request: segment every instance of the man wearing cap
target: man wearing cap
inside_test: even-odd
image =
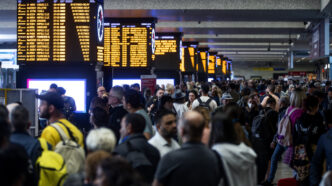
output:
[[[44,138],[48,143],[52,145],[53,149],[54,149],[57,144],[61,141],[61,137],[57,131],[54,127],[50,126],[50,124],[55,124],[61,127],[63,130],[67,135],[69,138],[69,134],[68,130],[70,130],[78,144],[83,147],[84,146],[83,141],[83,136],[79,129],[67,120],[66,120],[64,115],[62,111],[64,107],[64,101],[62,97],[58,94],[53,92],[47,92],[46,94],[38,95],[36,96],[41,100],[39,108],[40,116],[40,117],[48,120],[49,125],[42,131],[41,138]]]
[[[194,109],[199,106],[205,103],[209,103],[208,105],[210,109],[210,111],[214,111],[217,107],[217,103],[211,98],[210,98],[208,94],[209,92],[209,88],[210,88],[208,84],[205,83],[201,85],[202,94],[199,98],[194,101],[192,105],[192,109]],[[200,103],[201,102],[203,103]]]
[[[221,99],[222,103],[223,108],[224,107],[233,101],[233,98],[230,93],[227,92],[223,94]]]

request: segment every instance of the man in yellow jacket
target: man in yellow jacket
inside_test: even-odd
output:
[[[72,132],[74,139],[75,137],[77,142],[82,148],[84,145],[83,140],[83,136],[80,130],[74,125],[67,120],[66,120],[64,115],[62,111],[64,106],[64,101],[62,97],[56,93],[54,92],[48,92],[46,93],[41,95],[37,95],[37,96],[41,101],[39,107],[40,117],[43,118],[47,119],[48,121],[49,126],[48,126],[42,131],[41,138],[44,138],[48,143],[52,145],[53,149],[54,149],[57,144],[61,141],[61,137],[57,131],[54,127],[50,126],[50,124],[56,124],[60,126],[69,138],[70,136],[68,131],[67,128]]]

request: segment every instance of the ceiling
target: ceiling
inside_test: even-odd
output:
[[[133,8],[135,4],[140,7],[138,3],[143,1],[126,0],[126,1],[115,0],[113,1],[105,1],[105,17],[155,17],[159,19],[156,25],[156,32],[184,32],[183,41],[199,41],[199,47],[209,47],[211,51],[215,51],[219,54],[230,58],[234,61],[245,61],[252,62],[257,61],[274,62],[287,61],[289,51],[294,51],[295,61],[309,61],[309,52],[311,48],[311,34],[310,25],[314,25],[324,18],[319,6],[314,4],[315,0],[282,0],[275,5],[266,3],[272,1],[264,1],[265,5],[260,5],[242,4],[250,2],[257,2],[259,1],[247,0],[234,1],[219,0],[226,6],[211,4],[212,0],[206,0],[206,4],[202,3],[198,5],[191,5],[182,9],[174,7],[178,2],[178,6],[184,4],[188,4],[188,1],[180,0],[169,0],[174,4],[165,4],[166,1],[154,1],[153,5],[146,6],[145,10]],[[1,0],[0,5],[0,46],[6,44],[16,42],[15,37],[11,39],[1,38],[1,35],[16,35],[16,12],[15,7],[16,1],[10,0]],[[163,9],[164,4],[169,5],[171,9]],[[236,6],[235,2],[242,2],[241,6]],[[128,2],[128,9],[122,5]],[[156,6],[160,9],[148,9]],[[268,7],[268,10],[261,7],[263,6]],[[159,2],[159,7],[154,3]],[[5,4],[8,9],[4,8]]]

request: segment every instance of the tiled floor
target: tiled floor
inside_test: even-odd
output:
[[[281,162],[279,162],[278,165],[278,167],[274,181],[275,185],[278,181],[279,180],[285,178],[289,178],[293,177],[293,170],[287,165]]]

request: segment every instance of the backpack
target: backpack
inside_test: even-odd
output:
[[[152,182],[153,180],[154,172],[154,168],[152,163],[151,162],[142,151],[136,148],[134,148],[130,141],[127,141],[126,144],[128,151],[128,152],[125,158],[127,158],[126,159],[136,171],[140,173],[146,182]]]
[[[269,113],[273,111],[273,109],[269,109],[268,111],[262,112],[253,119],[252,128],[251,127],[252,136],[257,139],[266,139],[266,135],[268,135],[266,129],[266,127],[270,127],[272,130],[272,126],[266,126],[266,122],[267,116]]]
[[[54,151],[62,155],[62,156],[66,161],[67,170],[68,174],[77,173],[84,170],[85,160],[85,154],[84,149],[80,146],[70,130],[67,126],[60,122],[56,123],[58,124],[52,124],[51,126],[55,128],[59,134],[62,140],[56,145]],[[67,130],[69,134],[70,138],[68,138],[66,134],[63,130],[59,125],[59,124],[65,127]]]
[[[297,173],[296,178],[298,181],[302,181],[306,179],[309,175],[310,165],[310,159],[313,155],[308,153],[312,152],[309,150],[310,146],[309,136],[310,136],[312,129],[313,128],[309,125],[308,127],[303,127],[301,120],[298,120],[295,125],[294,132],[293,154],[293,157],[291,161],[291,166]]]
[[[295,108],[289,112],[289,108],[288,108],[285,113],[284,115],[280,121],[278,125],[277,138],[277,142],[281,145],[285,147],[291,146],[292,144],[292,135],[291,130],[292,126],[291,122],[290,117],[294,111],[299,110]]]
[[[211,110],[210,106],[210,102],[213,100],[210,98],[205,102],[204,102],[199,98],[201,97],[197,98],[197,100],[199,103],[199,107],[201,107],[205,108],[210,111]]]
[[[40,186],[51,185],[62,186],[64,182],[67,175],[67,170],[64,159],[63,158],[60,154],[56,153],[57,152],[49,151],[48,148],[47,143],[45,139],[39,138],[39,142],[42,149],[43,150],[40,156],[36,161],[36,167],[38,174],[39,178],[38,185]]]

